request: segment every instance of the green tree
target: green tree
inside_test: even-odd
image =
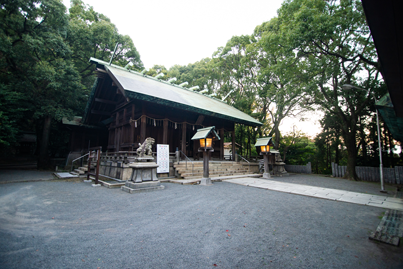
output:
[[[355,169],[357,154],[357,134],[359,117],[365,114],[368,106],[373,100],[362,91],[346,91],[342,89],[342,84],[354,84],[368,89],[377,90],[379,86],[379,65],[375,49],[360,1],[332,1],[310,0],[285,1],[279,12],[280,27],[284,41],[280,44],[286,44],[297,53],[300,58],[304,58],[306,69],[310,76],[310,92],[315,99],[314,101],[330,114],[334,115],[341,124],[341,134],[348,153],[347,171],[346,177],[350,179],[357,179]]]
[[[85,5],[83,1],[79,0],[71,0],[71,6],[69,10],[69,23],[67,39],[66,40],[73,53],[71,58],[82,79],[82,83],[90,90],[94,80],[94,73],[96,66],[89,62],[90,56],[104,61],[109,62],[115,48],[116,43],[119,44],[114,55],[113,63],[121,66],[125,66],[130,62],[134,65],[130,68],[140,72],[144,67],[140,59],[140,55],[129,36],[119,34],[115,25],[111,22],[109,18],[102,14],[96,12],[91,6]]]
[[[38,167],[45,167],[48,163],[48,149],[51,119],[59,120],[65,116],[72,116],[74,110],[82,97],[80,78],[74,66],[70,60],[71,51],[64,41],[67,33],[68,21],[64,5],[58,0],[44,0],[40,2],[30,0],[2,1],[0,12],[0,71],[2,93],[12,90],[17,93],[18,103],[26,112],[22,120],[26,121],[32,119],[41,124],[36,126],[37,130],[42,130],[42,138],[40,144]]]

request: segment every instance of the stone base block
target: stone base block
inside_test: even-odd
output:
[[[99,187],[103,185],[100,184],[92,184],[93,187]]]
[[[126,192],[131,193],[144,192],[157,190],[161,190],[165,188],[166,187],[162,185],[161,186],[160,181],[145,182],[140,183],[136,183],[129,181],[125,183],[125,186],[122,186],[121,189]]]
[[[271,177],[270,173],[263,173],[263,174],[262,178],[266,179],[270,179]]]
[[[205,186],[209,186],[213,184],[212,183],[211,178],[202,178],[200,184],[201,185]]]

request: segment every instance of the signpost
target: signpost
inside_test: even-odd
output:
[[[157,144],[157,164],[159,165],[157,169],[157,173],[169,173],[169,145],[161,144]]]

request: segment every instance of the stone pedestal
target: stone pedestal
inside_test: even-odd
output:
[[[151,181],[139,183],[135,183],[131,181],[127,181],[124,186],[121,187],[122,190],[127,192],[129,193],[144,192],[148,191],[161,190],[165,188],[164,186],[160,184],[160,181]]]
[[[280,154],[276,154],[274,166],[273,164],[273,174],[277,176],[288,176],[288,174],[286,170],[285,169],[285,164],[282,160],[280,156]]]
[[[212,178],[204,178],[204,176],[201,180],[200,185],[209,186],[209,185],[213,185],[211,179]]]
[[[130,180],[126,181],[125,186],[120,187],[122,190],[131,193],[139,192],[144,191],[148,191],[159,190],[164,189],[164,186],[160,184],[160,182],[157,177],[156,171],[158,164],[154,162],[154,157],[140,157],[135,159],[137,161],[128,165],[132,168],[132,172]]]
[[[266,179],[270,179],[271,177],[270,173],[269,172],[267,173],[263,173],[262,178]]]

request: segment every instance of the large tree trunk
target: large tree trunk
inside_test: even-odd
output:
[[[48,168],[49,166],[49,156],[48,152],[49,136],[50,130],[51,118],[52,117],[48,116],[44,118],[43,133],[40,147],[38,163],[38,168]]]
[[[358,180],[358,177],[355,171],[356,162],[357,156],[357,151],[355,142],[355,138],[354,134],[349,133],[345,140],[346,140],[346,144],[348,155],[347,166],[347,170],[345,175],[344,178],[351,180]]]
[[[273,128],[275,128],[274,132],[275,136],[274,149],[278,150],[279,148],[280,137],[280,133],[278,125],[277,125]]]

